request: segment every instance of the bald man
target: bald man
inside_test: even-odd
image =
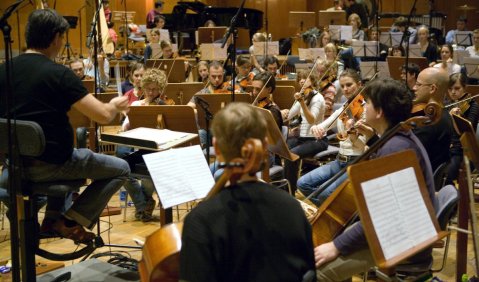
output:
[[[439,165],[445,162],[449,162],[450,157],[449,153],[449,149],[451,142],[451,137],[453,128],[452,124],[452,120],[447,110],[443,108],[440,120],[436,123],[432,125],[418,128],[413,130],[414,134],[418,137],[426,149],[432,166],[433,171],[435,171]],[[440,102],[443,102],[448,89],[449,76],[444,70],[430,67],[425,69],[419,73],[416,83],[412,90],[414,91],[415,95],[413,103],[415,104],[426,103],[432,100]],[[413,115],[424,115],[424,111],[421,111]],[[440,189],[442,187],[436,187],[436,190]]]

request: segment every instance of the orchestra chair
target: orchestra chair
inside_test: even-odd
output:
[[[448,162],[444,162],[436,168],[436,169],[433,173],[434,183],[436,192],[437,191],[438,191],[443,187],[444,187],[447,176],[448,170]]]
[[[52,253],[46,250],[41,249],[39,245],[40,239],[50,237],[40,233],[38,221],[38,211],[43,197],[67,199],[71,196],[71,193],[78,191],[85,183],[85,179],[57,181],[53,182],[33,182],[22,178],[17,191],[19,234],[23,267],[35,269],[35,254],[50,260],[54,260],[59,261],[76,259],[91,253],[94,249],[103,245],[100,237],[78,250],[71,253],[62,254]],[[44,152],[46,144],[45,137],[42,129],[36,122],[17,120],[15,125],[17,140],[17,147],[19,154],[19,164],[20,172],[24,162],[39,156]],[[4,156],[8,153],[7,137],[9,133],[7,129],[7,120],[0,117],[0,154]],[[7,191],[8,173],[7,168],[4,168],[0,182],[0,189]]]

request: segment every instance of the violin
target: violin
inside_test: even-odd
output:
[[[166,105],[173,105],[177,104],[175,102],[172,98],[168,98],[166,95],[162,95],[161,94],[160,99],[163,100]]]
[[[357,121],[361,119],[364,111],[363,103],[364,105],[364,99],[362,95],[358,94],[352,101],[346,111],[342,113],[339,117],[339,119],[344,123],[342,124],[346,124],[349,119],[354,119],[352,120]],[[342,141],[346,139],[348,134],[351,134],[356,133],[356,130],[353,128],[347,131],[345,135],[340,133],[337,133],[337,138]]]
[[[470,105],[471,105],[469,101],[478,97],[479,97],[479,94],[475,95],[470,95],[472,94],[467,93],[458,101],[451,103],[445,106],[446,109],[450,109],[456,107],[458,107],[460,110],[460,114],[463,115],[469,109]]]
[[[331,74],[333,75],[330,75],[326,78],[320,81],[318,87],[319,85],[319,91],[321,92],[323,91],[333,83],[336,79],[336,75],[335,74]]]
[[[258,101],[257,107],[264,108],[265,108],[271,104],[273,102],[267,97],[263,98],[262,100]]]
[[[255,74],[252,72],[251,72],[246,76],[244,77],[239,80],[239,85],[244,89],[251,85],[251,83],[253,79]]]

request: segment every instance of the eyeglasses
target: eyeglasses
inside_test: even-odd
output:
[[[427,86],[434,85],[432,83],[424,84],[417,82],[416,81],[415,85],[418,89],[419,88],[423,86]]]

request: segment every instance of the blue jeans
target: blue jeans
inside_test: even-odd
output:
[[[141,177],[141,185],[137,178],[129,176],[125,182],[124,187],[127,192],[131,198],[134,204],[137,211],[142,211],[146,208],[146,204],[148,200],[152,199],[152,195],[155,189],[151,178],[147,177]],[[130,154],[134,152],[133,148],[125,146],[117,146],[116,157],[123,158]],[[134,163],[130,165],[135,165]]]
[[[297,187],[306,197],[315,191],[324,183],[335,175],[343,168],[349,163],[345,162],[342,162],[335,160],[313,170],[299,178],[297,182]],[[322,203],[335,191],[337,187],[347,179],[347,174],[345,173],[330,185],[322,192],[310,199],[314,203],[318,205]]]
[[[93,180],[91,184],[86,188],[74,202],[72,206],[65,212],[65,216],[90,229],[93,228],[104,208],[110,199],[120,188],[130,174],[130,170],[127,162],[116,157],[95,153],[88,149],[74,149],[70,159],[63,164],[44,164],[26,167],[25,172],[26,177],[34,182],[45,182],[66,180],[89,179]]]

